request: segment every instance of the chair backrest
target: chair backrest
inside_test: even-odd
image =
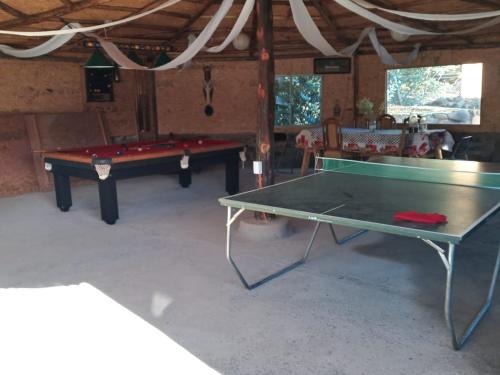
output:
[[[336,150],[341,148],[341,144],[340,125],[338,120],[332,117],[326,119],[322,121],[323,135],[325,149],[334,149]]]
[[[471,146],[472,136],[463,136],[455,145],[451,154],[450,159],[461,159],[468,160],[468,150]]]
[[[395,117],[389,114],[382,114],[384,115],[380,115],[377,120],[379,121],[380,125],[380,129],[395,129],[396,127],[396,121]]]

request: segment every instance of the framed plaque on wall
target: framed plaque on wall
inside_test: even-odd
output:
[[[314,58],[314,74],[349,74],[351,71],[351,58],[345,57],[339,58]]]
[[[113,90],[114,68],[85,68],[86,87],[87,97],[87,102],[108,102],[114,100]]]

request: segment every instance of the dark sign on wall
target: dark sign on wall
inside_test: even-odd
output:
[[[113,91],[114,68],[85,68],[86,85],[87,97],[87,102],[105,102],[114,100]]]
[[[349,74],[351,71],[351,59],[347,57],[345,58],[314,58],[314,74]]]

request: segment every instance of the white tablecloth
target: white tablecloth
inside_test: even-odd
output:
[[[398,129],[371,130],[363,128],[341,128],[342,142],[343,149],[347,151],[359,151],[362,149],[368,149],[374,152],[384,153],[398,151],[402,134],[402,130]],[[424,132],[414,133],[408,134],[405,149],[405,153],[415,156],[421,156],[436,148],[439,144],[443,150],[451,151],[454,144],[453,136],[445,129],[430,129]]]

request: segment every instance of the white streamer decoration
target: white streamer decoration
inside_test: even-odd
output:
[[[119,25],[122,24],[145,17],[145,16],[149,15],[176,4],[183,0],[168,0],[163,4],[144,12],[131,16],[115,21],[93,26],[84,27],[80,26],[78,29],[68,30],[63,28],[59,30],[40,31],[26,32],[22,31],[6,30],[0,30],[0,34],[9,35],[28,36],[37,37],[44,36],[65,35],[79,33],[84,33]]]
[[[380,7],[363,0],[333,0],[333,1],[358,15],[386,28],[394,33],[405,35],[457,35],[471,33],[500,23],[500,11],[495,11],[452,15],[417,13],[397,11]],[[35,47],[23,50],[0,44],[0,52],[12,56],[22,58],[30,58],[40,56],[52,52],[66,43],[77,33],[83,33],[98,40],[108,55],[123,68],[130,69],[147,70],[148,68],[134,62],[121,52],[116,45],[92,33],[92,31],[119,25],[141,18],[178,3],[183,0],[169,0],[164,3],[147,11],[115,21],[99,25],[84,27],[76,23],[70,24],[58,30],[28,32],[24,31],[0,30],[0,35],[39,36],[53,36],[49,40]],[[364,39],[368,36],[376,52],[383,63],[390,65],[400,65],[379,42],[374,27],[364,28],[356,42],[340,51],[335,50],[322,35],[308,12],[303,0],[290,0],[293,17],[299,31],[307,42],[327,56],[352,56]],[[212,53],[220,52],[230,44],[242,31],[255,5],[255,0],[246,0],[238,17],[230,33],[220,45],[208,48],[204,47],[232,6],[234,0],[223,0],[221,6],[202,31],[183,52],[171,61],[161,66],[151,69],[160,71],[174,68],[189,62],[198,52],[202,50]],[[419,29],[396,23],[379,16],[367,9],[374,9],[409,18],[432,21],[458,21],[494,18],[475,27],[455,32],[433,32]],[[419,52],[420,44],[416,44],[414,50],[403,59],[404,64],[411,62]]]
[[[496,17],[491,20],[474,27],[460,31],[452,32],[435,32],[419,29],[396,23],[397,22],[390,21],[381,17],[361,6],[352,0],[333,0],[333,1],[356,14],[389,30],[391,30],[401,34],[414,35],[460,35],[472,33],[479,30],[499,24],[500,24],[500,17]]]
[[[307,10],[303,0],[289,0],[291,5],[292,15],[297,28],[307,42],[317,49],[326,56],[352,56],[366,36],[369,36],[371,42],[377,54],[383,63],[389,65],[400,65],[379,42],[374,27],[364,29],[355,43],[345,48],[339,52],[333,47],[328,42],[321,34],[319,29]],[[407,64],[414,60],[418,54],[421,44],[417,44],[412,52],[404,58],[403,64]]]
[[[239,16],[232,29],[226,38],[223,43],[218,46],[210,47],[205,51],[212,53],[216,53],[220,52],[228,46],[241,32],[254,8],[255,0],[247,0],[243,6]]]
[[[408,18],[420,20],[431,21],[460,21],[475,20],[500,16],[500,10],[495,11],[481,12],[476,13],[454,14],[451,15],[447,14],[436,14],[420,13],[400,11],[384,8],[370,3],[364,0],[351,0],[355,3],[367,9],[374,9]]]
[[[75,33],[70,33],[72,34],[58,35],[54,36],[47,41],[35,47],[27,49],[17,49],[7,45],[0,44],[0,52],[7,55],[19,58],[31,58],[47,54],[59,48],[65,44],[74,37]],[[79,24],[75,23],[71,23],[64,26],[62,30],[74,29],[80,26]]]
[[[223,19],[233,5],[233,0],[224,0],[216,13],[210,20],[206,26],[195,40],[187,47],[187,49],[171,61],[161,66],[149,70],[160,71],[175,68],[191,60],[206,44],[212,36]],[[132,61],[125,55],[111,42],[105,40],[94,34],[87,34],[98,40],[108,55],[124,69],[129,69],[146,70],[149,68],[139,65]],[[213,53],[218,52],[226,47],[239,33],[247,21],[254,4],[254,0],[246,0],[241,13],[231,31],[224,41],[221,45],[208,48],[207,51]]]

